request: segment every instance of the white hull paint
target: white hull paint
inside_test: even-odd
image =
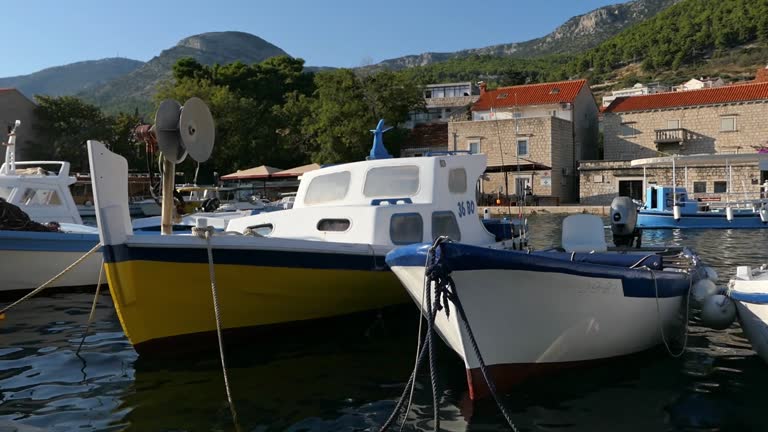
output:
[[[557,273],[514,270],[474,270],[470,271],[453,271],[452,276],[486,366],[498,365],[562,363],[606,359],[641,352],[663,342],[659,323],[663,323],[667,340],[677,338],[682,330],[681,304],[685,297],[658,298],[658,308],[656,298],[625,297],[620,280],[570,275]],[[453,306],[449,317],[441,310],[436,319],[436,326],[440,335],[463,360],[467,369],[474,369],[480,366],[468,337]],[[422,298],[424,275],[424,267],[393,267],[392,269],[404,284],[412,297],[418,305]]]
[[[768,304],[751,303],[734,299],[737,309],[739,321],[745,334],[752,345],[753,350],[765,361],[768,362]],[[768,274],[763,273],[753,280],[733,280],[730,289],[741,293],[761,295],[766,295],[768,292]]]
[[[36,288],[83,256],[86,252],[21,251],[17,250],[0,250],[0,272],[3,276],[0,286],[0,291],[27,290]],[[50,286],[57,287],[95,286],[97,284],[102,258],[102,253],[98,252],[93,254]]]

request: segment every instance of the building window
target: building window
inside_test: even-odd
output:
[[[625,137],[635,137],[637,134],[637,130],[635,127],[636,122],[631,122],[627,123],[622,123],[621,126],[621,135]]]
[[[528,140],[526,139],[518,139],[517,142],[517,152],[518,156],[527,156],[528,154]]]
[[[513,114],[513,118],[518,119],[523,117],[523,114],[520,112],[514,112]]]
[[[680,127],[680,120],[668,120],[667,123],[667,129],[679,129]]]
[[[480,152],[480,142],[478,141],[471,141],[473,142],[469,142],[469,152],[472,154],[479,154]]]
[[[552,109],[551,114],[552,117],[556,117],[557,115],[557,110],[553,110]]]
[[[696,193],[706,193],[706,189],[707,183],[706,181],[694,181],[693,184],[693,192]]]
[[[715,181],[714,184],[714,193],[726,193],[727,191],[727,182],[725,181]]]
[[[736,118],[737,117],[733,116],[720,117],[720,131],[723,132],[736,131]]]
[[[427,98],[427,99],[432,97],[432,91],[430,90],[428,90],[424,92],[424,97]]]
[[[421,215],[417,213],[407,213],[405,214],[393,214],[390,220],[390,237],[393,244],[398,245],[403,245],[423,242],[423,223]]]

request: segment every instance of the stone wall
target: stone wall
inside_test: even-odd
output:
[[[715,182],[719,182],[721,186],[726,186],[729,179],[729,170],[724,166],[691,167],[687,169],[687,182],[686,180],[686,168],[678,167],[675,174],[675,184],[679,187],[686,187],[690,198],[725,202],[759,198],[760,192],[761,175],[757,164],[732,165],[730,176],[730,193],[715,192]],[[582,161],[579,166],[580,176],[580,203],[586,205],[609,205],[612,199],[619,194],[619,179],[643,180],[643,168],[630,168],[630,161]],[[662,186],[671,186],[673,182],[672,168],[647,168],[645,189],[650,183]],[[696,193],[694,187],[695,182],[703,182],[706,192]]]
[[[690,107],[638,112],[612,113],[606,112],[603,119],[604,135],[604,159],[609,160],[626,160],[658,156],[660,151],[669,154],[723,153],[754,152],[752,146],[765,144],[768,134],[768,100],[748,103],[727,104],[699,107]],[[679,121],[679,127],[684,128],[692,133],[692,139],[681,146],[674,144],[665,144],[659,147],[654,143],[656,129],[668,129],[668,121]],[[720,131],[721,120],[722,116],[733,116],[736,120],[736,131]],[[634,130],[634,135],[628,135],[622,124],[626,124]]]
[[[560,202],[574,202],[577,197],[575,175],[573,168],[574,137],[572,122],[554,117],[539,117],[514,120],[496,120],[449,122],[448,133],[451,148],[453,138],[456,133],[457,150],[469,150],[471,142],[479,142],[480,152],[488,155],[488,167],[490,171],[500,171],[502,166],[507,167],[510,195],[515,193],[515,179],[518,175],[516,168],[518,162],[517,147],[517,139],[528,139],[528,155],[520,155],[519,164],[530,166],[531,162],[552,168],[549,170],[524,171],[518,176],[532,179],[533,194],[556,197]],[[487,180],[483,182],[483,190],[489,193],[505,190],[503,173],[489,172]]]

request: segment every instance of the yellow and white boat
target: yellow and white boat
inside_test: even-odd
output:
[[[476,222],[475,181],[485,170],[486,156],[465,154],[428,157],[375,159],[328,167],[303,174],[293,208],[230,220],[226,231],[210,238],[223,329],[230,331],[292,323],[351,314],[406,302],[407,295],[384,261],[386,253],[400,245],[430,241],[443,234],[470,244],[491,245],[503,239]],[[99,229],[104,252],[106,272],[112,297],[126,335],[140,353],[191,337],[198,343],[201,336],[216,330],[206,240],[193,235],[154,236],[133,235],[128,210],[126,161],[95,140],[88,143]]]

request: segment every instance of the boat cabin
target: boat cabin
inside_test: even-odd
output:
[[[69,187],[76,182],[75,177],[69,175],[70,166],[69,162],[53,161],[15,161],[10,165],[4,163],[0,169],[0,197],[12,204],[17,206],[33,220],[40,223],[45,223],[53,221],[61,223],[83,224]],[[57,167],[55,171],[47,170],[42,167]]]
[[[485,229],[477,214],[475,184],[486,168],[486,155],[447,154],[439,156],[375,159],[327,167],[303,174],[292,209],[273,212],[232,220],[228,226],[227,231],[250,232],[269,237],[325,240],[325,241],[395,246],[430,241],[445,234],[454,240],[472,244],[492,244],[497,237]]]
[[[697,212],[699,204],[698,201],[690,200],[687,192],[684,187],[678,187],[674,188],[667,186],[661,186],[651,185],[646,190],[646,200],[644,210],[658,211],[663,212],[672,212],[675,204],[680,207],[681,214],[693,214]],[[673,198],[673,190],[674,190],[677,196]]]

